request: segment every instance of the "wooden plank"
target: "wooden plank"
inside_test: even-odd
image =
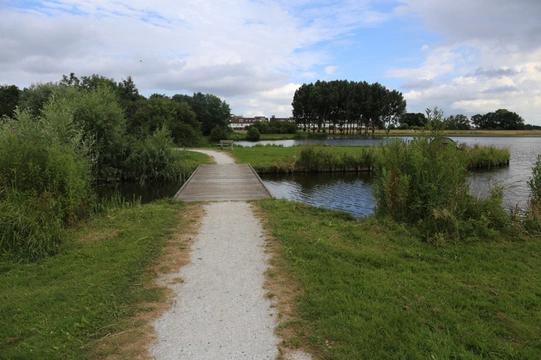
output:
[[[175,196],[176,199],[187,201],[212,201],[255,200],[272,197],[249,164],[228,164],[226,165],[201,165],[187,182]]]

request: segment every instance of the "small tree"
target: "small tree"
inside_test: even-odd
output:
[[[229,135],[229,131],[225,128],[220,126],[216,126],[211,130],[210,134],[210,137],[211,141],[218,141],[228,139]]]
[[[260,134],[259,130],[255,127],[251,127],[248,131],[246,137],[247,140],[250,141],[259,141],[260,139]]]

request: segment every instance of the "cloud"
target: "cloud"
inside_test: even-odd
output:
[[[473,74],[473,76],[481,76],[489,78],[500,78],[506,76],[512,76],[516,74],[517,73],[515,70],[507,68],[493,68],[485,69],[481,67],[478,67]]]
[[[499,94],[512,92],[519,91],[519,90],[516,86],[510,85],[503,85],[501,86],[497,86],[486,89],[481,92],[484,94]]]
[[[335,73],[335,72],[338,68],[338,66],[328,66],[325,68],[325,72],[327,75],[331,75]]]
[[[24,88],[34,82],[58,81],[63,74],[90,75],[95,73],[119,80],[131,75],[142,94],[149,95],[153,92],[210,92],[227,99],[234,99],[242,111],[254,111],[250,104],[267,103],[266,92],[288,87],[291,80],[309,76],[310,80],[334,72],[338,66],[329,65],[333,57],[333,52],[318,46],[321,42],[333,41],[359,27],[380,25],[392,17],[392,11],[379,11],[368,1],[287,1],[283,0],[267,1],[233,0],[226,2],[216,0],[175,2],[167,0],[146,1],[140,0],[95,1],[81,0],[52,0],[25,2],[8,1],[0,3],[2,18],[0,26],[0,83],[12,83]],[[289,116],[291,99],[283,100],[279,108],[287,112],[276,115]],[[252,102],[255,93],[262,97]],[[242,107],[241,97],[246,100]]]
[[[537,14],[541,13],[541,2],[530,0],[516,2],[484,0],[474,1],[458,0],[451,2],[440,0],[427,1],[419,0],[401,0],[408,9],[407,16],[413,16],[423,21],[427,28],[441,36],[440,40],[422,48],[425,60],[417,66],[391,69],[386,73],[388,77],[405,79],[400,88],[407,91],[403,94],[408,102],[408,111],[419,111],[428,107],[438,106],[459,113],[465,113],[469,115],[505,108],[518,113],[528,122],[541,123],[541,103],[539,99],[541,92],[541,74],[539,70],[541,63],[541,26]]]
[[[400,87],[407,90],[415,90],[432,88],[435,84],[434,80],[420,79],[411,79],[406,81],[400,86]]]

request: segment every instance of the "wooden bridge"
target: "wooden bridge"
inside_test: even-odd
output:
[[[175,198],[184,201],[240,201],[264,199],[272,197],[253,168],[248,164],[224,164],[216,165],[200,165],[188,180],[175,195]]]

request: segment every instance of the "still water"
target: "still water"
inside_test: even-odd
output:
[[[370,175],[364,174],[312,174],[286,175],[262,174],[261,178],[274,197],[288,199],[306,203],[311,205],[346,211],[359,218],[372,214],[375,205],[372,193],[372,180]],[[457,142],[472,145],[490,145],[510,149],[511,160],[509,167],[486,171],[475,171],[470,178],[471,192],[477,196],[486,196],[493,186],[499,185],[504,187],[504,206],[508,208],[516,206],[524,207],[528,199],[529,191],[527,182],[531,175],[531,169],[536,161],[537,155],[541,153],[541,137],[451,137]],[[382,139],[368,139],[332,139],[317,141],[309,141],[313,144],[322,144],[348,146],[371,146],[381,144]],[[259,142],[265,144],[269,143],[285,146],[303,145],[304,141],[294,140],[273,141]]]

